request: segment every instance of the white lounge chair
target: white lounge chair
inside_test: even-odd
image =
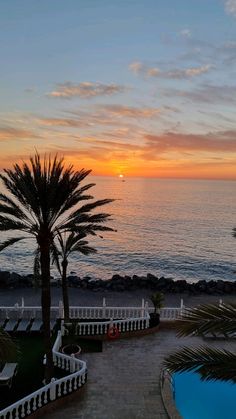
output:
[[[4,330],[7,332],[13,332],[16,327],[18,323],[18,320],[13,319],[9,319],[5,326],[4,325]]]
[[[30,328],[30,332],[40,332],[42,328],[43,324],[42,320],[40,319],[34,319],[34,320]]]
[[[17,363],[6,363],[1,373],[0,374],[0,386],[7,386],[10,388],[12,384],[12,379],[15,375],[17,371]]]
[[[17,332],[26,332],[29,328],[31,321],[30,319],[22,319],[19,323],[17,329],[16,328]]]

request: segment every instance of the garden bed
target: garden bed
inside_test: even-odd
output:
[[[0,410],[29,394],[42,386],[43,374],[44,374],[43,361],[43,357],[44,355],[42,337],[40,336],[26,336],[15,339],[19,350],[17,357],[18,369],[16,376],[13,379],[11,388],[5,387],[6,386],[1,387],[0,398]]]

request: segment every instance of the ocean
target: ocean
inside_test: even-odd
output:
[[[104,233],[102,238],[90,238],[90,244],[98,249],[98,253],[90,256],[75,254],[70,258],[69,271],[73,271],[80,276],[88,275],[94,278],[109,279],[115,272],[124,275],[145,275],[149,273],[159,276],[171,277],[175,279],[185,279],[190,282],[201,280],[216,280],[220,279],[234,281],[236,277],[236,239],[232,237],[232,228],[236,226],[236,183],[232,181],[178,180],[134,178],[126,178],[124,182],[120,178],[102,177],[89,177],[87,182],[95,181],[96,185],[91,191],[96,199],[105,198],[115,198],[114,202],[101,209],[112,214],[112,221],[108,224],[117,230],[117,232]],[[8,248],[0,253],[0,269],[26,274],[32,272],[33,260],[33,254],[35,247],[33,240],[28,240]],[[1,233],[1,238],[5,238],[6,234]],[[54,267],[53,275],[58,276]]]

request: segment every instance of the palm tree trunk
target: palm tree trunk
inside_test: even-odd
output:
[[[50,320],[51,297],[50,282],[50,251],[49,242],[45,243],[43,244],[39,244],[40,248],[40,259],[41,269],[42,291],[41,297],[42,315],[43,325],[44,343],[44,347],[46,355],[45,375],[45,379],[46,383],[50,382],[50,381],[53,376],[53,361],[52,352]]]
[[[62,264],[62,290],[63,296],[64,314],[64,318],[65,322],[69,322],[69,299],[68,295],[67,278],[67,269],[68,263],[66,259],[63,259]]]

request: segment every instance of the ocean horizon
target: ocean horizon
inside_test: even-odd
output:
[[[236,219],[234,215],[236,211],[235,186],[234,181],[208,180],[160,179],[150,178],[129,178],[123,179],[108,177],[89,177],[87,183],[95,180],[96,186],[90,190],[95,199],[108,198],[116,199],[113,203],[101,209],[111,214],[113,220],[108,224],[118,232],[106,232],[102,234],[103,238],[89,238],[90,245],[97,248],[98,253],[90,256],[74,255],[70,258],[69,270],[82,277],[88,275],[93,278],[108,279],[115,273],[123,275],[144,275],[151,273],[157,276],[171,277],[176,280],[184,279],[191,283],[200,280],[227,280],[234,281],[236,277],[236,239],[232,237],[232,230],[236,225]],[[25,274],[32,273],[35,244],[31,238],[0,252],[0,269]],[[51,273],[56,277],[60,277],[54,267]],[[1,233],[2,240],[11,234]]]

